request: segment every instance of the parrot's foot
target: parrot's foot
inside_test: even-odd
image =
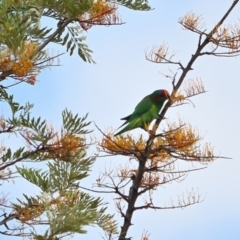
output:
[[[146,124],[146,123],[140,128],[142,128],[147,132],[149,133],[149,124]]]
[[[148,135],[153,135],[155,133],[151,130],[146,131],[150,134]]]

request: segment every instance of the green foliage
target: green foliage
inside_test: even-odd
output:
[[[67,27],[67,29],[69,32],[71,37],[69,41],[67,35],[65,36],[64,41],[67,41],[67,51],[71,52],[70,53],[70,55],[72,55],[75,48],[78,47],[78,54],[85,62],[87,61],[90,63],[95,63],[92,59],[90,55],[92,52],[88,47],[87,45],[82,42],[86,40],[86,37],[84,36],[78,37],[82,32],[82,30],[78,27],[80,26],[77,26],[73,27]],[[64,43],[63,45],[65,45]]]
[[[34,198],[28,197],[24,194],[25,202],[18,200],[19,204],[14,204],[15,208],[21,206],[31,206],[39,202],[40,205],[44,207],[47,219],[50,227],[42,237],[47,239],[48,233],[52,233],[49,235],[59,235],[70,232],[81,233],[86,233],[85,226],[90,225],[98,225],[107,232],[117,233],[117,225],[115,221],[113,221],[113,215],[105,214],[107,207],[100,207],[104,204],[100,198],[95,198],[86,193],[79,192],[80,180],[86,178],[91,167],[95,160],[95,158],[87,158],[85,153],[81,154],[81,153],[86,151],[84,146],[75,157],[79,160],[71,163],[59,161],[48,162],[47,165],[50,171],[43,171],[39,169],[37,170],[32,168],[22,167],[16,168],[22,177],[39,187],[42,191],[41,195]],[[41,239],[39,234],[37,239]],[[68,115],[72,115],[69,112]]]
[[[83,227],[88,226],[97,225],[104,229],[106,232],[117,233],[117,225],[115,221],[113,221],[113,215],[105,214],[107,208],[102,206],[105,205],[100,198],[91,197],[89,194],[77,191],[75,192],[69,192],[54,199],[49,195],[44,194],[33,197],[29,197],[25,194],[23,194],[24,200],[17,199],[18,203],[12,204],[18,219],[25,221],[30,221],[33,217],[38,218],[39,219],[34,221],[44,221],[49,223],[49,227],[46,231],[44,235],[35,235],[36,239],[49,239],[53,236],[57,237],[67,233],[77,233],[84,234],[88,232]]]
[[[93,198],[88,194],[81,192],[80,195],[81,200],[75,204],[69,209],[69,206],[65,204],[60,204],[58,207],[58,212],[56,215],[52,208],[47,210],[47,214],[50,224],[51,231],[55,234],[53,235],[62,234],[67,231],[80,233],[82,234],[87,232],[83,227],[89,225],[98,224],[104,227],[106,231],[112,231],[117,232],[116,227],[116,223],[112,221],[113,215],[105,215],[106,207],[98,208],[104,203],[98,198]],[[111,229],[112,226],[103,224],[104,221],[112,223],[115,227],[115,230]]]
[[[75,115],[66,109],[62,112],[62,126],[59,133],[47,125],[47,122],[40,117],[37,118],[33,117],[30,111],[34,106],[30,104],[21,105],[15,101],[13,95],[9,95],[3,88],[0,88],[0,101],[7,104],[10,110],[9,117],[1,118],[0,133],[6,133],[19,136],[25,141],[28,147],[21,147],[16,149],[4,147],[1,151],[0,164],[0,170],[4,170],[8,167],[15,165],[18,174],[29,182],[33,184],[40,189],[40,193],[35,196],[29,196],[23,194],[24,200],[17,199],[17,201],[10,206],[13,210],[12,212],[25,228],[34,221],[36,225],[48,222],[49,228],[43,236],[36,234],[35,239],[57,239],[64,234],[82,233],[86,233],[85,226],[100,226],[104,231],[117,232],[117,225],[112,215],[106,214],[106,209],[105,205],[100,198],[93,197],[86,193],[78,191],[81,188],[80,181],[88,177],[92,166],[95,161],[95,157],[87,157],[87,151],[90,144],[86,142],[86,136],[92,132],[87,129],[91,123],[87,121],[87,115],[80,117],[76,113]],[[44,161],[41,165],[45,163],[44,170],[23,165],[20,167],[17,163],[22,163],[27,161],[38,162]]]
[[[83,13],[88,12],[90,11],[94,2],[94,0],[77,0],[79,1],[71,0],[63,0],[55,2],[56,1],[48,0],[40,0],[39,3],[40,6],[44,7],[43,17],[44,16],[49,16],[59,20],[64,18],[67,19],[72,19],[77,18],[75,17],[83,14]]]
[[[33,104],[27,103],[25,105],[21,105],[13,99],[13,95],[8,95],[6,91],[5,90],[0,88],[0,99],[1,101],[5,101],[8,105],[11,111],[11,117],[5,119],[5,128],[1,131],[4,132],[12,132],[23,134],[28,136],[28,141],[30,142],[31,141],[40,142],[45,145],[47,141],[52,138],[52,133],[47,128],[47,124],[45,120],[41,120],[41,117],[37,118],[31,117],[30,111],[33,107]]]
[[[78,16],[90,10],[92,6],[92,0],[76,1],[64,0],[66,1],[53,1],[43,0],[41,1],[22,1],[22,3],[18,5],[13,5],[14,2],[6,3],[0,6],[0,12],[4,13],[0,17],[0,43],[2,46],[6,46],[14,52],[15,52],[23,45],[24,41],[29,40],[34,41],[40,45],[40,49],[50,42],[59,43],[65,45],[67,38],[63,41],[60,35],[64,32],[64,28],[61,28],[61,24],[59,25],[57,30],[52,34],[53,29],[48,27],[41,27],[40,21],[44,17],[49,17],[60,22],[64,19],[70,23],[76,21]],[[70,53],[71,56],[75,48],[77,47],[79,56],[85,61],[93,62],[90,55],[91,51],[86,44],[83,44],[87,37],[82,36],[82,31],[79,25],[69,26],[67,29],[71,36],[66,45],[67,49]]]
[[[94,0],[63,0],[59,1],[45,0],[38,0],[20,1],[7,0],[1,1],[0,10],[0,47],[5,46],[12,50],[14,53],[19,50],[26,40],[32,40],[40,46],[31,57],[40,53],[45,54],[42,51],[47,44],[51,42],[60,44],[65,46],[71,56],[76,49],[79,56],[86,62],[95,63],[91,56],[92,51],[89,49],[88,45],[84,43],[87,37],[83,35],[83,30],[79,22],[79,17],[84,14],[92,11]],[[108,3],[114,3],[135,10],[147,11],[151,9],[147,0],[115,0]],[[58,25],[56,29],[46,26],[41,27],[42,20],[47,18],[58,22],[52,25]]]
[[[22,106],[17,102],[13,100],[13,95],[9,95],[3,88],[0,88],[0,101],[5,102],[8,104],[11,110],[12,114],[12,118],[14,118],[17,112],[18,112],[22,111],[22,115],[24,115],[28,113],[31,109],[33,106],[33,104],[28,104],[30,103],[25,104],[25,106]],[[9,123],[11,123],[10,121]]]
[[[0,30],[1,28],[0,37],[0,41],[1,45],[5,45],[15,53],[19,47],[22,46],[24,40],[34,38],[35,35],[35,40],[39,38],[39,36],[45,36],[50,31],[46,31],[43,35],[44,30],[39,29],[40,24],[41,14],[38,9],[38,5],[32,5],[26,1],[22,1],[22,4],[18,5],[14,5],[14,1],[3,1],[4,3],[0,5],[0,12],[2,13],[0,17]],[[8,2],[8,4],[5,3]]]
[[[148,5],[148,0],[117,0],[113,1],[121,5],[134,10],[147,11],[151,10],[151,8],[149,4]],[[111,2],[113,2],[112,0]]]
[[[86,119],[88,115],[86,115],[82,118],[79,118],[77,113],[74,117],[72,113],[66,110],[64,110],[62,114],[63,124],[62,130],[62,134],[67,132],[70,134],[85,134],[90,133],[90,131],[83,129],[91,124],[89,123],[91,122],[85,122]]]
[[[24,151],[25,149],[24,147],[20,147],[22,148],[18,148],[15,152],[14,150],[13,154],[11,148],[7,148],[6,151],[1,154],[1,158],[0,159],[2,162],[3,163],[8,162],[6,163],[11,162],[13,163],[18,162],[25,159],[28,155],[28,151]],[[1,168],[5,168],[4,164]]]
[[[67,29],[67,33],[62,39],[62,36],[63,32],[60,32],[55,39],[52,40],[53,42],[58,43],[62,45],[66,45],[66,49],[68,53],[69,51],[70,56],[72,55],[75,49],[77,49],[78,54],[85,62],[94,63],[95,63],[90,54],[91,52],[92,54],[92,50],[89,49],[87,45],[83,43],[86,39],[86,36],[81,36],[82,32],[83,32],[81,28],[79,26],[75,25],[76,26],[69,26],[65,29]],[[80,34],[80,38],[79,36]]]
[[[44,192],[48,192],[49,190],[49,183],[50,185],[49,177],[48,173],[46,171],[42,172],[39,168],[38,170],[33,168],[22,167],[16,167],[18,172],[22,177],[26,179],[30,182],[38,186]]]

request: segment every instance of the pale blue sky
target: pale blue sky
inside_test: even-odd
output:
[[[171,83],[158,72],[163,71],[167,72],[166,66],[151,63],[146,61],[144,51],[155,45],[159,45],[163,42],[168,43],[170,51],[179,51],[175,59],[186,65],[197,46],[197,35],[182,29],[177,20],[189,11],[201,14],[204,20],[206,29],[210,30],[224,14],[233,0],[220,1],[216,0],[189,1],[165,1],[153,0],[149,2],[155,10],[148,12],[136,12],[122,8],[118,9],[125,25],[108,27],[93,27],[87,33],[87,43],[94,52],[93,57],[97,64],[93,65],[85,63],[76,55],[71,57],[67,54],[60,58],[62,66],[46,70],[39,75],[39,81],[35,86],[25,85],[19,86],[11,90],[21,102],[29,101],[35,104],[33,112],[47,119],[56,126],[60,126],[61,112],[65,107],[82,116],[89,112],[89,120],[94,121],[103,131],[111,127],[115,129],[121,125],[120,118],[130,114],[138,102],[146,95],[157,89],[166,89],[171,91]],[[180,115],[194,126],[197,126],[205,141],[210,142],[215,146],[215,153],[232,158],[231,160],[221,159],[214,162],[205,170],[191,173],[185,181],[160,188],[155,196],[161,205],[169,203],[171,199],[177,201],[177,197],[187,190],[196,189],[205,198],[204,202],[181,210],[148,211],[144,210],[134,214],[133,221],[134,225],[130,229],[128,236],[139,240],[144,229],[151,233],[151,239],[178,240],[227,240],[240,239],[240,163],[239,158],[240,114],[239,109],[240,97],[238,93],[240,86],[239,68],[240,58],[224,58],[202,57],[193,65],[194,71],[190,72],[186,79],[201,78],[208,93],[190,99],[195,103],[195,108],[190,105],[170,109],[165,116],[171,120]],[[105,164],[116,164],[115,158],[98,159],[88,183],[90,187],[100,170],[104,168]],[[100,230],[96,228],[88,228],[90,234],[79,236],[73,239],[101,239]],[[225,23],[237,22],[240,12],[239,3]],[[117,163],[127,164],[128,158],[117,158]],[[61,47],[52,45],[52,49],[63,51]],[[139,130],[133,130],[132,135],[141,133],[146,134]],[[111,202],[109,209],[113,209],[112,197],[107,199]],[[100,139],[101,135],[97,130],[93,133]],[[121,227],[123,219],[117,215]]]

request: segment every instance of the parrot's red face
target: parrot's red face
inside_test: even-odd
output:
[[[164,96],[169,99],[170,99],[170,95],[167,90],[163,90],[162,92],[162,96]]]
[[[170,96],[167,90],[158,90],[153,93],[154,94],[153,98],[155,101],[159,101],[160,99],[164,100],[165,99],[170,99]]]

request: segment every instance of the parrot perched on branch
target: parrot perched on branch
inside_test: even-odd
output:
[[[143,98],[141,102],[136,106],[134,112],[130,115],[121,119],[122,120],[126,120],[119,128],[127,124],[124,128],[114,135],[115,136],[119,135],[125,132],[139,127],[144,129],[145,131],[149,132],[149,126],[152,121],[158,117],[158,114],[162,107],[164,103],[167,99],[170,99],[170,96],[167,90],[156,90],[151,94]]]

